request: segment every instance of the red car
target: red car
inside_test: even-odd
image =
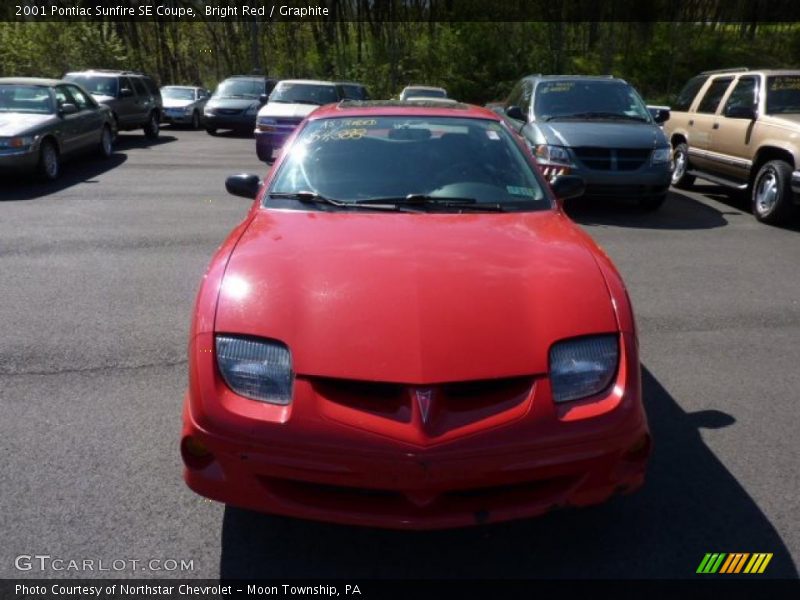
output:
[[[233,176],[225,182],[229,192],[256,199],[246,218],[230,235],[213,259],[198,293],[189,343],[190,370],[181,446],[187,484],[202,496],[257,511],[350,524],[415,529],[455,527],[537,515],[558,507],[591,505],[641,486],[651,443],[642,403],[637,338],[630,301],[621,278],[603,251],[562,212],[559,199],[582,193],[582,180],[565,175],[549,187],[524,143],[490,110],[464,105],[347,102],[318,109],[294,132],[264,183],[252,175]]]

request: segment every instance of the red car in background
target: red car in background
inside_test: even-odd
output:
[[[231,193],[256,199],[246,218],[229,236],[212,261],[198,293],[189,343],[190,370],[181,447],[187,485],[203,496],[253,510],[311,519],[390,528],[428,529],[470,525],[538,515],[556,507],[591,505],[642,485],[651,443],[642,403],[637,339],[630,301],[621,278],[603,251],[562,212],[559,199],[581,193],[582,180],[566,175],[549,187],[524,144],[489,110],[460,104],[344,103],[315,110],[291,137],[264,183],[255,175],[232,176],[225,184]]]

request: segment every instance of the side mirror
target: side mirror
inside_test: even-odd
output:
[[[650,113],[652,117],[657,124],[662,124],[670,119],[670,109],[662,107],[648,107]]]
[[[725,108],[724,115],[729,118],[753,120],[756,118],[756,111],[754,107],[750,106],[739,106],[736,105]]]
[[[228,193],[238,196],[247,198],[252,200],[256,198],[260,190],[262,182],[259,176],[251,174],[239,174],[230,176],[226,179],[225,186]]]
[[[579,197],[583,195],[585,191],[585,183],[582,177],[571,175],[562,175],[556,177],[551,183],[551,188],[557,199],[562,200]]]
[[[127,97],[131,97],[134,95],[132,90],[129,88],[122,88],[120,91],[119,96],[122,98]]]
[[[78,112],[78,108],[75,104],[71,103],[64,103],[59,106],[59,114],[64,115],[73,114]]]
[[[259,97],[259,103],[262,105],[267,103],[268,101],[269,95],[267,94],[261,94]]]
[[[520,107],[515,105],[513,105],[506,108],[505,112],[508,117],[515,120],[522,121],[527,121],[527,118]]]

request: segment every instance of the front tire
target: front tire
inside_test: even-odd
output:
[[[144,127],[144,132],[145,136],[149,139],[157,139],[159,135],[160,127],[159,119],[157,113],[154,112],[150,114],[147,124]]]
[[[100,144],[98,149],[99,155],[103,158],[109,158],[113,153],[113,135],[111,129],[108,125],[105,125],[102,130]]]
[[[760,168],[753,182],[751,193],[751,202],[753,214],[758,221],[773,225],[782,223],[788,220],[793,211],[792,200],[791,180],[792,166],[783,160],[774,160],[766,163]]]
[[[674,147],[672,156],[673,162],[673,171],[671,179],[671,184],[676,187],[682,189],[687,189],[691,188],[695,181],[695,177],[687,173],[689,167],[688,152],[688,145],[685,143],[679,143]]]
[[[39,176],[46,181],[53,181],[57,180],[60,174],[60,158],[56,145],[52,140],[48,139],[43,141],[40,147],[39,157],[39,161],[37,169]]]

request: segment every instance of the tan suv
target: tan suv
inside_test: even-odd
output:
[[[731,188],[749,191],[753,213],[759,221],[775,224],[788,220],[800,200],[800,70],[750,70],[741,68],[701,73],[686,84],[672,107],[670,120],[665,123],[665,130],[672,146],[674,167],[671,184],[681,188],[690,187],[697,177]]]

